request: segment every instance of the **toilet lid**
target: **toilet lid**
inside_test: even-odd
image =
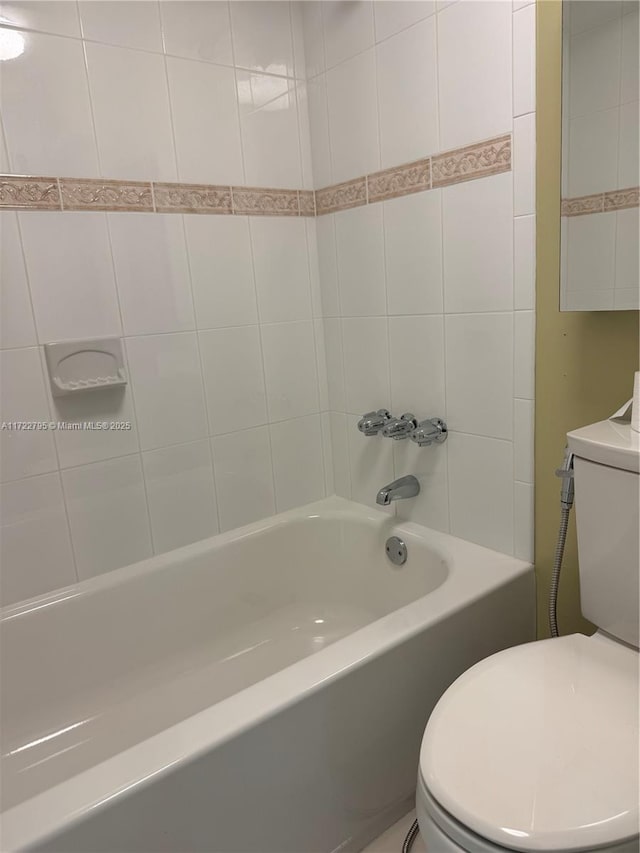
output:
[[[540,641],[509,649],[480,662],[461,676],[444,694],[431,715],[422,744],[419,767],[424,781],[434,798],[455,818],[478,834],[512,850],[583,850],[615,843],[637,835],[639,816],[639,741],[638,652],[598,634],[590,638],[577,634],[559,639]]]

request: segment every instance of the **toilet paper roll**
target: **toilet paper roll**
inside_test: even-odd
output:
[[[637,432],[640,432],[640,372],[636,371],[634,377],[634,384],[632,401],[631,422],[631,428]]]

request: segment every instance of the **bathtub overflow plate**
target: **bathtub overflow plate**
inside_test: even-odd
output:
[[[407,559],[407,548],[405,542],[396,536],[392,536],[386,541],[385,548],[388,559],[395,565],[403,565]]]

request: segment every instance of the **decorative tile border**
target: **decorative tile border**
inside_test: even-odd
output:
[[[152,185],[156,212],[164,213],[232,214],[232,200],[231,187],[225,186],[173,183],[154,183]]]
[[[640,207],[640,187],[633,187],[561,200],[561,217],[571,217]]]
[[[233,212],[239,215],[295,216],[300,216],[298,190],[232,187],[233,205]]]
[[[369,203],[399,197],[407,194],[424,191],[431,188],[431,160],[428,158],[372,174],[367,176],[368,199]]]
[[[497,138],[440,154],[432,158],[432,186],[436,188],[497,174],[511,170],[511,135],[506,135]]]
[[[26,177],[10,175],[0,175],[0,208],[47,210],[61,210],[61,205],[58,178],[48,177]]]
[[[59,183],[63,210],[131,211],[141,211],[152,212],[154,208],[151,182],[103,181],[96,179],[79,180],[67,178],[60,178]]]
[[[367,180],[364,176],[356,179],[327,187],[316,191],[316,215],[326,214],[367,204]]]
[[[69,178],[59,178],[0,175],[0,209],[111,211],[277,216],[317,216],[415,193],[494,175],[511,169],[511,134],[408,163],[317,190],[284,189],[196,184]],[[598,196],[602,208],[608,196],[607,209],[637,206],[637,189],[619,191]],[[566,204],[585,200],[567,200],[563,205],[563,215],[578,215],[577,212],[565,213]]]

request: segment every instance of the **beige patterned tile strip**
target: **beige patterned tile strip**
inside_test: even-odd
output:
[[[640,187],[633,187],[619,190],[604,192],[604,211],[609,211],[639,207],[640,205]]]
[[[561,216],[577,216],[602,212],[603,210],[603,194],[600,193],[573,198],[562,199],[561,206]]]
[[[369,203],[380,201],[430,189],[431,171],[431,160],[427,158],[398,167],[387,169],[367,176],[368,194]]]
[[[500,173],[511,169],[511,135],[504,135],[493,139],[384,170],[315,191],[311,190],[218,186],[214,185],[89,179],[33,177],[0,175],[0,209],[24,209],[144,211],[148,212],[285,216],[316,216],[444,186]],[[637,205],[637,188],[606,193],[606,203],[601,195],[563,201],[563,216],[591,212],[594,197],[611,210]]]
[[[233,207],[233,213],[242,215],[299,216],[298,190],[257,188],[247,187],[232,187]]]
[[[171,183],[152,183],[155,207],[156,211],[162,213],[232,214],[232,209],[231,187],[226,186]]]
[[[11,175],[0,175],[0,208],[44,210],[61,210],[61,205],[58,179],[54,177],[30,177]]]
[[[315,217],[316,213],[315,200],[315,192],[312,190],[300,190],[298,194],[299,198],[299,211],[301,216],[308,216]]]
[[[363,177],[354,180],[331,186],[316,191],[316,213],[319,215],[347,209],[367,204],[367,179]]]
[[[80,180],[65,178],[59,180],[63,209],[68,210],[122,211],[153,212],[153,200],[151,182],[143,182],[90,179]]]
[[[507,134],[503,136],[458,149],[439,154],[432,158],[432,186],[436,188],[497,174],[511,170],[511,136]]]

